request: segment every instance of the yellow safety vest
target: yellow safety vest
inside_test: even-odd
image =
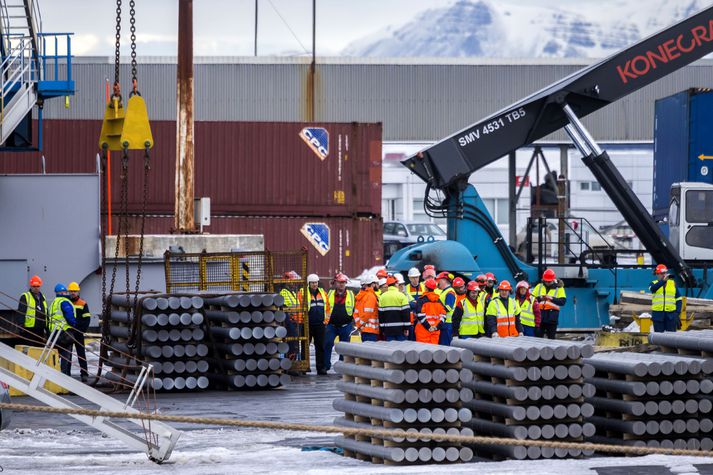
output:
[[[675,283],[672,279],[668,279],[652,296],[652,311],[663,311],[670,312],[676,310],[676,288]],[[655,283],[658,281],[654,281],[651,283]]]
[[[347,289],[346,291],[345,306],[347,315],[352,316],[353,314],[355,303],[355,297],[352,291]],[[334,307],[335,295],[335,290],[330,290],[328,294],[328,305],[326,311],[326,316],[327,320],[331,317],[332,311]]]
[[[49,313],[50,313],[48,324],[49,331],[52,332],[57,327],[65,331],[71,327],[66,320],[64,316],[63,312],[61,308],[61,303],[65,301],[69,303],[74,311],[74,307],[72,303],[68,298],[59,296],[53,300],[51,304]]]
[[[524,300],[519,306],[520,310],[520,321],[522,325],[530,327],[535,327],[535,319],[533,307],[534,305],[534,297],[531,295],[528,299]]]
[[[497,332],[500,337],[518,336],[518,333],[516,325],[516,317],[519,313],[519,309],[517,304],[513,298],[508,298],[508,308],[506,309],[502,303],[500,298],[498,297],[491,300],[488,307],[488,314],[492,315],[493,313],[496,315],[497,325]],[[490,310],[492,306],[496,307],[492,311]]]
[[[538,283],[533,290],[531,295],[535,297],[546,296],[544,295],[554,298],[566,298],[565,291],[563,287],[558,286],[554,288],[548,289],[542,283]],[[540,302],[540,310],[560,310],[559,306],[551,302]]]
[[[415,300],[421,296],[425,293],[425,286],[423,282],[421,282],[415,289],[409,282],[407,285],[406,290],[410,297],[414,300]]]
[[[24,327],[29,328],[34,328],[36,320],[36,307],[37,303],[31,291],[29,291],[24,293],[25,299],[27,306],[24,323]],[[42,304],[42,308],[43,318],[46,318],[47,314],[47,306],[46,299],[43,299]]]
[[[473,305],[468,298],[462,301],[463,314],[460,326],[459,333],[461,335],[471,336],[481,334],[485,334],[484,325],[484,312],[482,300],[477,299],[477,304]]]
[[[448,287],[440,292],[439,297],[440,300],[446,310],[446,318],[445,323],[452,323],[452,316],[454,312],[456,306],[457,300],[457,294],[452,287]],[[446,305],[446,297],[451,293],[455,298],[453,306]]]

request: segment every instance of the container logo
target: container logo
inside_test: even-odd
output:
[[[329,153],[329,132],[324,128],[319,128],[305,127],[300,131],[299,136],[322,161],[326,159]]]
[[[326,255],[329,251],[331,246],[330,229],[328,225],[324,223],[305,223],[302,227],[300,231],[322,256]]]

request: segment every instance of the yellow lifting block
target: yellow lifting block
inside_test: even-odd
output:
[[[142,150],[153,147],[153,140],[146,105],[144,100],[139,94],[135,94],[129,98],[120,139],[121,146],[133,150]]]
[[[121,138],[125,117],[125,110],[121,102],[118,97],[113,97],[106,107],[100,136],[99,143],[99,148],[103,150],[105,143],[108,147],[108,150],[117,151],[122,150],[120,139]]]

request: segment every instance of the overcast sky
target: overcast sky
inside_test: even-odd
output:
[[[390,25],[397,26],[407,22],[419,11],[451,4],[456,0],[317,0],[317,54],[321,56],[336,56],[347,44]],[[196,56],[232,56],[253,54],[255,0],[194,0],[194,52]],[[113,55],[115,11],[115,0],[40,0],[44,32],[74,32],[73,51],[74,55]],[[287,54],[307,54],[311,49],[312,0],[259,0],[258,55]],[[138,54],[145,56],[176,56],[178,0],[136,0]],[[574,0],[508,0],[513,3],[552,5]],[[128,0],[124,0],[124,14],[123,33],[128,34]],[[122,55],[129,55],[125,36]]]

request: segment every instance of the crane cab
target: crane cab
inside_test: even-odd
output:
[[[673,183],[671,189],[668,218],[669,232],[669,239],[671,243],[685,261],[713,261],[713,185],[704,183],[692,182]]]

